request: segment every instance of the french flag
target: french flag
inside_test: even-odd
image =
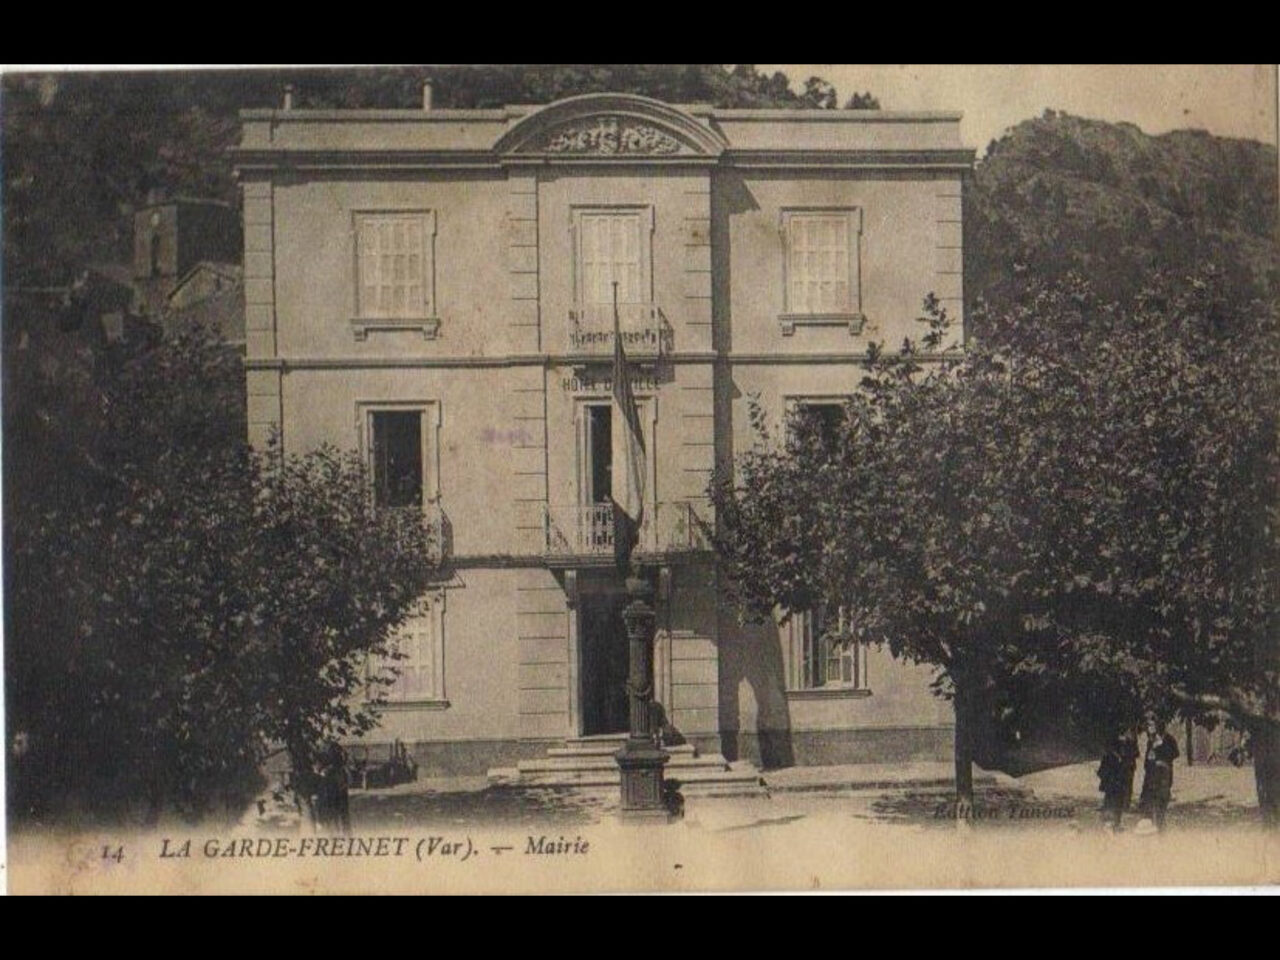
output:
[[[615,342],[612,383],[613,423],[621,426],[621,436],[615,435],[621,443],[615,443],[615,456],[621,453],[621,462],[615,461],[623,470],[622,484],[614,483],[613,497],[617,505],[630,520],[634,531],[638,532],[643,521],[646,455],[642,425],[632,387],[621,335],[617,301],[617,282],[613,286],[614,326]]]

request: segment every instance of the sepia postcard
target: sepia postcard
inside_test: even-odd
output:
[[[559,65],[139,69],[5,67],[2,80],[5,879],[10,894],[615,893],[1275,887],[1280,875],[1280,222],[1275,65]]]

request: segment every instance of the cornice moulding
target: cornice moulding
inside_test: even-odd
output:
[[[472,369],[541,366],[546,368],[607,365],[610,361],[597,355],[569,354],[519,354],[491,357],[370,356],[366,357],[256,357],[245,359],[245,368],[253,370],[330,370],[396,368]],[[708,364],[719,363],[749,365],[861,364],[869,358],[867,352],[747,353],[725,354],[708,351],[665,354],[659,364]],[[925,363],[959,359],[959,352],[952,351],[944,354],[916,356],[915,360]]]

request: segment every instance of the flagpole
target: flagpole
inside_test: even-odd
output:
[[[615,341],[615,357],[619,356],[621,349],[620,319],[618,305],[618,280],[611,281],[613,318]],[[632,537],[631,523],[623,523],[623,530],[616,530],[614,535],[623,534],[627,537],[626,547],[625,564],[631,574],[636,575],[632,556],[637,538]],[[626,375],[626,370],[615,363],[613,388],[615,395],[620,388],[619,378]],[[615,490],[615,503],[617,492]]]
[[[615,360],[613,374],[612,392],[616,395],[619,388],[618,378],[624,373],[616,362],[621,343],[620,336],[620,323],[618,305],[618,281],[614,279],[611,283],[613,322],[615,338],[614,351]],[[615,508],[615,515],[618,519],[615,531],[615,536],[624,535],[629,538],[629,526],[621,522],[622,511]],[[631,561],[631,545],[628,541],[626,545],[626,555],[623,559],[629,569]],[[614,491],[614,500],[616,505],[619,491]],[[619,429],[618,425],[614,425],[613,429]],[[615,467],[614,477],[618,476]],[[618,449],[615,443],[614,450]]]
[[[618,306],[618,281],[614,280],[612,283],[612,296],[613,314],[615,338],[620,338],[620,324]]]
[[[655,739],[653,708],[653,652],[655,613],[652,603],[652,587],[641,575],[633,555],[639,539],[639,526],[628,516],[625,524],[627,541],[625,586],[628,599],[622,613],[628,640],[628,677],[626,685],[628,704],[628,739],[615,755],[620,774],[620,815],[623,820],[672,820],[673,812],[668,807],[663,775],[668,756]],[[614,428],[630,431],[633,427],[634,405],[622,343],[618,305],[618,283],[615,279],[612,283],[615,344],[614,397],[625,396],[624,415],[629,422]],[[641,487],[640,515],[643,510],[643,493]],[[628,468],[626,474],[630,485],[632,472]],[[632,456],[631,443],[628,439],[628,456]]]

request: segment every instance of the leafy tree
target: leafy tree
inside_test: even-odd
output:
[[[711,490],[721,527],[717,542],[732,580],[749,610],[760,618],[778,610],[783,617],[821,605],[848,609],[862,641],[887,644],[895,656],[939,667],[937,692],[954,700],[956,713],[956,788],[959,801],[972,803],[973,707],[1009,637],[1009,591],[1019,583],[1020,556],[1013,547],[1026,532],[1012,507],[1013,456],[1000,443],[999,371],[989,356],[924,363],[917,345],[909,343],[894,357],[875,351],[862,384],[846,405],[844,426],[833,439],[800,419],[789,424],[781,443],[771,440],[761,411],[752,413],[761,441],[738,460],[736,477],[719,477]],[[941,348],[949,321],[944,310],[931,298],[925,348]]]
[[[226,579],[244,545],[244,525],[233,522],[249,506],[248,457],[242,440],[243,414],[237,358],[192,335],[186,344],[101,359],[115,362],[75,365],[77,336],[33,339],[5,358],[17,384],[6,403],[6,677],[10,729],[25,731],[31,748],[15,788],[27,791],[33,804],[41,791],[63,790],[108,809],[147,799],[154,813],[164,799],[187,803],[229,774],[250,749],[243,714],[229,701],[197,703],[197,689],[208,677],[209,656],[235,657],[224,612],[237,598]],[[42,377],[51,357],[64,360]]]
[[[259,476],[252,519],[253,539],[250,562],[242,574],[253,582],[253,604],[244,621],[255,648],[255,668],[260,676],[261,732],[268,741],[284,744],[304,798],[315,792],[310,785],[324,765],[326,748],[337,741],[370,732],[376,725],[381,690],[396,679],[394,632],[426,588],[436,570],[431,558],[432,534],[416,509],[372,510],[364,463],[357,453],[325,447],[304,456],[292,456],[268,463]]]
[[[816,76],[808,79],[805,84],[803,98],[807,104],[817,109],[834,109],[838,103],[836,89],[828,82]]]
[[[1280,823],[1280,731],[1277,566],[1280,556],[1276,511],[1280,501],[1280,403],[1273,388],[1280,370],[1280,341],[1275,302],[1241,304],[1216,274],[1206,274],[1185,283],[1157,282],[1125,309],[1107,309],[1077,285],[1066,296],[1043,294],[1026,304],[1026,316],[1006,316],[993,327],[1023,327],[1033,313],[1063,320],[1038,337],[1035,351],[1017,334],[1027,370],[1068,383],[1047,419],[1064,425],[1033,467],[1054,472],[1039,483],[1056,494],[1039,502],[1037,518],[1054,544],[1052,576],[1044,582],[1043,611],[1035,614],[1043,645],[1017,666],[1033,674],[1042,669],[1062,683],[1101,682],[1122,699],[1167,717],[1175,712],[1204,723],[1228,722],[1252,735],[1260,807],[1269,824]]]
[[[1217,292],[1213,279],[1160,284],[1130,305],[1102,302],[1078,279],[1041,286],[1004,311],[980,317],[989,335],[958,352],[944,351],[948,319],[931,298],[926,305],[927,335],[890,356],[875,350],[834,443],[797,421],[780,443],[771,441],[757,412],[761,440],[713,490],[721,525],[719,544],[737,588],[756,616],[840,605],[854,612],[864,640],[887,643],[895,655],[939,667],[938,691],[956,703],[957,797],[971,800],[971,760],[979,711],[999,687],[1061,691],[1131,722],[1147,710],[1209,719],[1215,711],[1254,734],[1260,804],[1275,822],[1276,641],[1277,481],[1276,319],[1274,305],[1242,308]]]
[[[881,108],[879,100],[869,92],[858,93],[856,92],[845,102],[844,109],[869,110],[876,110]]]
[[[238,356],[199,331],[124,358],[88,377],[87,403],[74,395],[61,404],[56,390],[25,392],[6,425],[6,676],[9,729],[23,734],[24,754],[11,769],[13,809],[36,815],[78,802],[107,817],[138,811],[151,818],[171,804],[194,817],[222,800],[231,807],[252,789],[263,756],[278,743],[287,746],[304,786],[325,743],[369,729],[372,707],[359,701],[366,655],[393,662],[390,634],[432,572],[428,534],[419,517],[370,511],[361,461],[326,450],[293,457],[254,457],[245,440],[242,369]],[[38,472],[12,469],[34,459],[34,443],[55,444],[60,456],[41,458]],[[22,372],[40,358],[30,342],[8,368]],[[61,420],[77,413],[87,418],[76,430],[63,429]],[[374,685],[389,681],[394,668],[375,673]]]

